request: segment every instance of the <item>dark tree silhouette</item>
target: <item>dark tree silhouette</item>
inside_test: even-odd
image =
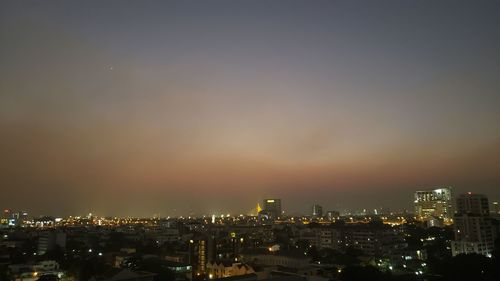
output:
[[[371,266],[362,267],[364,266],[347,266],[342,272],[339,277],[341,281],[368,281],[366,280],[375,281],[382,281],[391,280],[391,276],[380,271],[376,268]]]

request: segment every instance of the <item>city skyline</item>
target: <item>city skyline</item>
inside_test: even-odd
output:
[[[125,211],[107,212],[90,208],[82,211],[78,211],[67,213],[63,212],[47,213],[31,213],[31,210],[27,208],[10,208],[9,205],[4,206],[3,211],[12,215],[21,215],[33,218],[49,216],[50,217],[83,217],[93,215],[100,217],[114,217],[123,218],[127,217],[136,218],[150,218],[154,217],[161,218],[189,218],[214,217],[258,216],[260,210],[267,211],[260,207],[260,202],[256,201],[254,206],[244,206],[237,210],[233,210],[220,208],[209,210],[202,210],[197,212],[192,210],[185,211],[173,209],[165,212],[158,210],[150,213],[146,212]],[[315,200],[313,203],[301,202],[302,207],[298,210],[287,209],[285,200],[285,208],[281,208],[283,217],[315,217],[315,210],[324,210],[323,217],[327,217],[327,213],[332,212],[337,212],[343,216],[373,216],[402,214],[406,215],[413,214],[416,218],[420,217],[420,211],[414,210],[418,201],[410,201],[406,202],[410,207],[398,208],[394,209],[387,206],[379,205],[372,203],[374,207],[366,206],[359,208],[343,208],[341,204],[332,204],[331,200]],[[455,195],[451,197],[451,204],[454,206],[459,195],[464,195],[471,194],[485,196],[487,195],[469,191]],[[493,200],[490,202],[492,213],[499,201]],[[274,199],[263,199],[264,203],[267,200],[279,200],[281,205],[282,198]],[[432,190],[424,191],[416,190],[415,193],[424,192],[432,192]],[[443,219],[436,215],[434,219]],[[319,201],[328,203],[322,204],[318,204]],[[439,189],[444,187],[433,187]]]
[[[1,207],[39,214],[84,214],[90,211],[105,215],[208,214],[219,212],[244,213],[266,198],[280,198],[287,213],[308,213],[313,204],[322,205],[323,211],[387,207],[412,210],[414,191],[452,185],[456,194],[471,192],[485,194],[493,201],[500,199],[500,52],[500,2],[481,1],[378,1],[371,3],[360,1],[272,1],[268,2],[218,1],[195,3],[187,1],[142,1],[138,2],[98,1],[24,2],[4,1],[0,2],[0,164]]]

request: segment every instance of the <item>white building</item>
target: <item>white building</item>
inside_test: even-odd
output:
[[[206,266],[207,273],[210,279],[226,278],[226,277],[246,275],[248,274],[255,273],[254,269],[250,266],[246,264],[242,263],[235,263],[213,262],[208,262]]]
[[[438,218],[450,223],[453,216],[453,195],[451,187],[444,187],[431,190],[417,191],[415,193],[414,208],[415,206],[415,214],[418,218],[422,220],[426,220],[434,218]]]
[[[454,227],[455,239],[452,243],[452,255],[475,253],[490,257],[493,250],[495,236],[491,220],[489,214],[489,209],[488,200],[486,196],[479,194],[466,193],[468,194],[462,194],[457,200],[457,212],[454,218]]]

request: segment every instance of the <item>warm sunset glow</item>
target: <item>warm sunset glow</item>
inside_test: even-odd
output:
[[[396,1],[391,5],[350,1],[300,1],[286,6],[280,1],[202,1],[196,5],[190,1],[159,1],[145,5],[119,5],[112,1],[64,1],[52,6],[40,1],[3,1],[0,5],[0,183],[4,192],[0,199],[1,208],[24,209],[27,204],[33,214],[85,214],[91,211],[103,215],[161,215],[245,214],[264,198],[282,198],[286,214],[305,212],[313,202],[323,205],[326,210],[389,207],[396,209],[412,209],[412,191],[427,187],[450,185],[458,192],[475,191],[500,198],[500,54],[498,3],[466,4],[450,7],[439,1],[425,8],[423,1]]]

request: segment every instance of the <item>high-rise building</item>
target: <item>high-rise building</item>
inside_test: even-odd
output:
[[[217,247],[215,237],[212,233],[196,233],[193,237],[189,242],[189,262],[193,269],[193,275],[200,276],[206,273],[206,268],[207,262],[215,261],[216,257],[216,249]]]
[[[317,217],[322,217],[323,215],[323,211],[322,206],[318,205],[319,204],[314,204],[312,207],[312,216]]]
[[[494,233],[489,211],[489,206],[487,197],[480,194],[474,194],[469,192],[469,193],[460,195],[457,200],[457,211],[454,217],[454,230],[455,238],[452,242],[452,255],[475,253],[487,256],[491,256],[494,244]]]
[[[27,211],[22,211],[21,214],[21,220],[24,221],[28,220],[29,216]]]
[[[37,249],[37,253],[38,255],[42,255],[49,251],[53,250],[56,247],[60,247],[58,248],[65,249],[66,247],[66,233],[57,231],[49,230],[48,231],[44,231],[39,233]]]
[[[3,209],[2,215],[0,219],[0,224],[3,225],[8,225],[9,223],[10,218],[11,220],[11,210],[7,209],[5,209],[4,211]]]
[[[500,206],[498,202],[496,201],[492,203],[493,206],[492,211],[493,213],[498,215],[499,213],[500,215]]]
[[[337,211],[328,211],[327,213],[327,217],[329,220],[333,220],[338,218],[340,217],[340,213]]]
[[[197,267],[198,273],[203,274],[205,271],[207,259],[207,240],[206,240],[203,239],[198,241],[198,262]]]
[[[2,218],[5,219],[11,219],[11,210],[9,209],[4,209],[2,214]]]
[[[276,218],[280,216],[281,216],[282,212],[281,201],[281,199],[265,199],[263,202],[263,212],[264,212],[271,218]]]
[[[415,194],[414,207],[415,205],[415,214],[418,218],[422,220],[426,220],[434,218],[438,218],[444,220],[445,223],[450,223],[453,217],[453,196],[451,187],[444,187],[431,190],[417,191]]]

